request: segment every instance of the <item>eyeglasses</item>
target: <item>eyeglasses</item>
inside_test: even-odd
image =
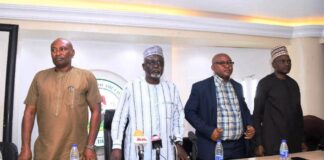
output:
[[[215,62],[212,64],[216,64],[224,66],[225,65],[230,65],[230,66],[234,64],[234,62],[232,61],[218,61],[220,62]]]

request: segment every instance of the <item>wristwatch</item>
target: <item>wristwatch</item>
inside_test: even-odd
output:
[[[178,145],[182,146],[183,144],[183,142],[181,141],[175,141],[177,142],[173,142],[177,145]]]
[[[91,150],[95,151],[95,145],[91,144],[93,145],[88,144],[87,146],[86,144],[86,148]]]

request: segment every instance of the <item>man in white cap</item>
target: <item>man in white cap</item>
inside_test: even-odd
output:
[[[287,140],[289,151],[291,153],[302,151],[303,143],[303,114],[300,99],[300,91],[297,82],[286,74],[290,73],[291,65],[291,60],[288,54],[287,48],[284,46],[278,46],[271,50],[271,57],[272,67],[274,68],[274,72],[260,80],[258,84],[254,104],[253,118],[256,131],[256,145],[255,154],[258,156],[263,156],[279,154],[279,150],[281,141],[283,139]]]
[[[144,62],[142,66],[146,76],[130,82],[125,86],[114,116],[112,124],[112,129],[113,150],[111,156],[111,160],[120,160],[122,157],[122,145],[124,129],[126,128],[126,133],[124,143],[124,158],[127,160],[132,160],[139,159],[138,149],[134,143],[137,135],[133,135],[142,132],[148,143],[144,145],[144,160],[151,160],[156,159],[156,152],[152,146],[151,137],[160,137],[162,142],[162,146],[159,159],[165,159],[170,160],[175,159],[173,143],[174,141],[178,153],[178,157],[182,160],[186,159],[187,155],[181,145],[183,132],[183,125],[184,113],[183,108],[177,88],[174,84],[161,78],[164,67],[164,61],[162,48],[158,46],[154,46],[144,50]],[[128,125],[126,126],[127,121],[128,121]]]

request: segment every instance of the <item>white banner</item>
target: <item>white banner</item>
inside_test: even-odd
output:
[[[101,114],[102,120],[100,126],[100,127],[97,138],[95,144],[97,146],[104,146],[104,116],[105,110],[111,109],[115,109],[118,103],[118,101],[122,92],[123,87],[127,81],[119,75],[115,73],[105,70],[92,70],[92,72],[95,76],[97,80],[98,86],[101,96]]]

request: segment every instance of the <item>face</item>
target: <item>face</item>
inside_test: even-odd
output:
[[[214,73],[220,77],[225,80],[229,80],[230,77],[233,71],[233,65],[234,63],[228,55],[224,54],[218,54],[213,57],[211,69],[215,72]]]
[[[70,42],[66,40],[62,39],[58,39],[54,41],[51,46],[51,54],[52,60],[56,67],[56,68],[60,69],[61,68],[70,67],[71,65],[71,61],[74,55],[74,50]]]
[[[153,55],[149,56],[144,59],[144,63],[142,65],[145,72],[146,78],[148,80],[159,81],[159,80],[163,73],[164,65],[164,61],[163,57],[162,57],[158,55]]]
[[[276,72],[280,74],[288,74],[290,72],[291,66],[291,60],[289,56],[287,55],[284,55],[280,56],[275,59],[274,60],[272,64],[275,71]]]

